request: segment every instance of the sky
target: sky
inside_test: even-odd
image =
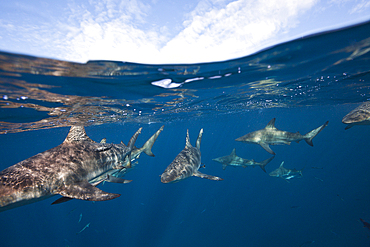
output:
[[[206,0],[82,0],[51,1],[47,0],[13,0],[11,1],[0,1],[0,51],[16,53],[83,63],[92,60],[109,60],[153,64],[192,63],[222,61],[249,55],[267,47],[315,33],[338,28],[370,20],[370,0]]]

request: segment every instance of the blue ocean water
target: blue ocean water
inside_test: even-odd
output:
[[[139,148],[161,125],[166,126],[152,148],[155,158],[142,154],[136,167],[125,175],[125,179],[134,180],[126,185],[106,183],[98,186],[105,191],[123,194],[118,199],[96,203],[76,200],[56,205],[50,205],[58,196],[39,202],[0,213],[1,233],[1,246],[252,246],[370,246],[370,230],[363,227],[360,218],[370,222],[370,177],[368,144],[370,136],[370,126],[355,126],[347,130],[341,119],[362,102],[369,100],[370,60],[370,22],[314,35],[275,46],[247,57],[223,62],[181,65],[149,65],[108,61],[93,61],[81,64],[0,52],[0,144],[0,170],[62,143],[72,124],[84,124],[89,137],[97,142],[106,137],[108,143],[127,142],[139,127],[144,127],[136,143]],[[267,174],[259,168],[227,167],[224,171],[221,164],[211,160],[218,157],[229,155],[234,147],[239,157],[261,161],[272,156],[258,145],[236,142],[235,139],[250,132],[264,128],[272,118],[276,118],[276,128],[304,134],[329,121],[329,125],[313,139],[313,148],[303,142],[271,147],[276,153],[275,158],[266,166]],[[186,129],[190,129],[190,141],[194,145],[201,127],[204,131],[201,145],[202,161],[205,165],[201,172],[223,178],[221,182],[192,177],[173,184],[162,184],[159,176],[185,146]],[[303,169],[303,176],[289,181],[268,176],[283,160],[286,168]]]

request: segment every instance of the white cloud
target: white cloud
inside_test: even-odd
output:
[[[317,2],[316,0],[306,1],[284,0],[239,0],[228,4],[224,8],[216,7],[211,7],[205,11],[205,6],[209,6],[209,2],[198,4],[199,9],[194,10],[190,19],[184,22],[185,28],[177,37],[167,43],[165,47],[161,50],[167,57],[171,54],[175,54],[186,62],[223,60],[248,54],[261,48],[280,32],[285,32],[291,28],[298,24],[298,18],[300,14],[309,9]],[[176,57],[170,57],[171,61],[176,61]]]
[[[96,16],[83,7],[74,7],[75,27],[63,26],[68,32],[65,42],[65,60],[84,61],[96,59],[118,60],[149,63],[190,63],[223,60],[246,55],[261,48],[280,32],[285,32],[297,24],[299,15],[313,6],[318,0],[301,1],[297,0],[241,0],[228,3],[224,1],[200,1],[194,10],[188,15],[188,19],[183,23],[184,27],[182,31],[171,40],[162,32],[166,27],[155,30],[144,30],[140,28],[140,24],[145,25],[145,16],[150,7],[137,1],[127,1],[124,5],[114,1],[105,1],[103,5],[101,2],[89,1],[95,8]]]
[[[352,8],[351,8],[349,12],[351,13],[349,14],[360,13],[365,11],[369,11],[370,5],[370,1],[365,0],[361,0],[361,2],[357,4]]]
[[[113,60],[146,63],[192,63],[224,60],[244,56],[263,48],[280,42],[296,27],[304,26],[306,23],[300,23],[301,16],[325,5],[316,0],[204,0],[199,1],[194,9],[188,13],[179,12],[179,18],[184,20],[181,28],[165,24],[148,23],[150,15],[156,14],[152,7],[158,3],[154,0],[146,2],[138,0],[78,0],[83,2],[76,3],[71,0],[68,5],[63,5],[65,9],[60,9],[60,15],[46,17],[47,13],[43,14],[36,25],[31,22],[24,21],[20,23],[2,18],[0,13],[0,25],[5,31],[0,31],[0,46],[7,40],[7,47],[11,47],[11,41],[17,40],[18,47],[28,47],[18,52],[72,61],[85,62],[89,60]],[[369,1],[359,0],[352,7],[352,12],[357,13],[369,8]],[[179,3],[179,10],[194,4],[193,2]],[[347,0],[342,0],[338,5],[345,5],[348,14]],[[302,28],[302,33],[310,31]],[[334,3],[328,0],[331,8]],[[174,34],[174,29],[180,31]]]

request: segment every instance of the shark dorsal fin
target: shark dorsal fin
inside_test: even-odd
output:
[[[279,168],[283,167],[284,161],[283,161],[279,167]]]
[[[189,131],[187,130],[186,142],[186,146],[184,147],[192,147],[191,143],[190,142]]]
[[[234,148],[231,153],[231,156],[236,156],[236,149]]]
[[[66,138],[63,143],[74,143],[82,141],[83,141],[91,142],[96,143],[88,137],[83,126],[72,126]]]
[[[200,149],[201,139],[202,139],[203,129],[201,129],[198,136],[196,143],[196,147],[199,149]]]
[[[269,121],[270,122],[266,125],[265,129],[276,129],[275,124],[275,122],[276,118],[273,118],[273,119]]]

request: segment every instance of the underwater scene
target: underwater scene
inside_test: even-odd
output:
[[[0,52],[0,200],[1,246],[178,246],[290,246],[305,247],[328,246],[370,246],[370,163],[369,159],[370,119],[370,21],[357,25],[304,37],[277,45],[245,57],[221,62],[194,64],[171,64],[155,65],[113,61],[90,61],[85,64]]]

